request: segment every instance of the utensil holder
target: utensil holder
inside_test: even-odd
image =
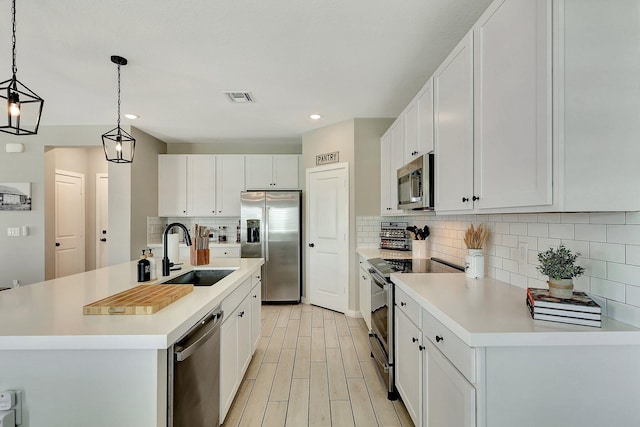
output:
[[[190,263],[195,266],[200,265],[204,265],[209,264],[210,260],[210,251],[208,248],[204,249],[196,249],[203,246],[208,246],[208,238],[196,238],[193,243],[190,247]]]
[[[413,240],[412,243],[412,258],[427,258],[427,240]]]

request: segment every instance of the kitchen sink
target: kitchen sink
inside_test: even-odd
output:
[[[195,286],[210,286],[216,283],[235,271],[235,269],[205,269],[201,270],[193,270],[176,277],[162,283],[166,284],[192,284]]]

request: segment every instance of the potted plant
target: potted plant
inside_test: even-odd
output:
[[[576,260],[581,254],[578,252],[573,253],[572,251],[561,244],[557,249],[551,248],[544,252],[537,253],[540,264],[537,268],[539,272],[549,277],[548,283],[550,295],[557,298],[571,298],[573,295],[573,278],[580,276],[584,273],[584,268],[580,266],[576,265]]]

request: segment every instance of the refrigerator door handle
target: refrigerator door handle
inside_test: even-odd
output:
[[[264,246],[265,248],[263,252],[265,256],[265,262],[269,262],[269,243],[267,239],[268,239],[269,233],[269,213],[270,209],[267,205],[267,207],[265,207],[265,216],[264,214],[265,222],[264,231],[265,235],[263,241]]]

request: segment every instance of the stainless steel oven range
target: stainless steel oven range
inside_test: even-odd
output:
[[[371,330],[369,334],[369,346],[379,372],[388,389],[388,399],[393,400],[398,399],[394,381],[394,318],[393,311],[395,294],[394,285],[390,279],[391,273],[458,273],[463,272],[465,268],[434,258],[430,259],[391,259],[374,258],[367,260],[372,267],[368,270],[371,277]]]

